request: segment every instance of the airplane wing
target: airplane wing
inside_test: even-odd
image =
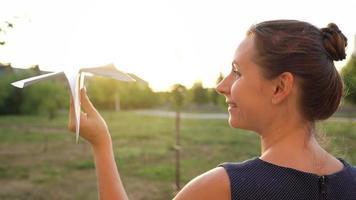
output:
[[[136,81],[132,77],[125,73],[117,69],[114,64],[111,63],[109,64],[98,67],[90,68],[81,68],[80,72],[85,72],[97,75],[108,77],[119,80],[124,81]]]
[[[55,72],[37,76],[25,79],[15,82],[11,83],[13,86],[21,88],[25,87],[28,85],[44,80],[51,79],[58,76],[64,76],[67,78],[68,82],[74,102],[74,108],[76,124],[76,139],[77,143],[79,138],[80,116],[81,109],[80,102],[80,91],[84,86],[84,82],[85,76],[89,74],[98,75],[115,79],[123,81],[136,81],[132,77],[123,72],[118,70],[113,64],[109,64],[101,66],[90,68],[81,68],[78,73],[76,68],[67,70],[60,72]]]
[[[81,68],[79,72],[80,73],[75,76],[71,75],[73,74],[66,73],[67,79],[69,80],[70,86],[74,99],[74,103],[76,119],[77,123],[76,124],[76,141],[78,142],[79,137],[80,117],[80,97],[79,93],[80,91],[84,86],[85,75],[86,76],[92,74],[111,78],[123,81],[135,81],[135,79],[134,79],[125,73],[120,71],[112,64],[108,64],[102,66],[90,68]]]
[[[14,86],[20,88],[22,88],[37,82],[44,80],[51,79],[58,76],[63,76],[64,74],[64,72],[52,72],[54,73],[50,73],[37,76],[25,79],[11,83]]]

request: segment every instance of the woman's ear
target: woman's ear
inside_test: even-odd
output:
[[[281,74],[274,80],[274,90],[272,96],[271,103],[274,104],[279,104],[285,100],[288,97],[292,90],[294,85],[294,77],[292,73],[288,72],[285,72]]]

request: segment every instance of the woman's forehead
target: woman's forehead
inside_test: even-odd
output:
[[[247,36],[239,45],[235,52],[233,60],[233,63],[237,64],[241,69],[241,67],[243,64],[244,63],[250,62],[251,59],[253,54],[254,49],[254,45],[253,40],[251,36]]]

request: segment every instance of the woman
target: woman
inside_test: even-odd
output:
[[[315,122],[329,118],[338,108],[343,92],[343,83],[332,62],[344,59],[347,40],[335,24],[329,24],[327,28],[319,29],[309,23],[292,20],[278,20],[262,22],[251,27],[246,36],[237,49],[233,60],[231,73],[217,85],[217,91],[225,96],[228,105],[230,127],[255,131],[261,137],[261,156],[239,163],[225,163],[197,177],[188,183],[177,195],[174,199],[217,199],[221,200],[238,199],[279,199],[331,199],[346,200],[356,199],[356,169],[340,158],[336,158],[324,150],[316,141],[314,132]],[[112,149],[111,139],[105,122],[90,102],[86,94],[82,91],[82,105],[86,114],[81,114],[81,136],[91,143],[95,160],[101,199],[128,199],[126,194],[117,169]],[[72,110],[68,128],[74,131],[73,111]]]

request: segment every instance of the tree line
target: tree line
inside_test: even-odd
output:
[[[191,88],[187,88],[179,83],[172,86],[171,91],[163,92],[153,92],[148,83],[136,76],[132,74],[130,75],[141,81],[131,82],[123,82],[96,76],[88,77],[86,82],[88,94],[95,105],[100,109],[116,110],[125,109],[145,109],[149,108],[162,107],[173,110],[176,93],[176,89],[179,88],[181,105],[182,109],[194,106],[209,105],[217,107],[224,108],[225,104],[225,97],[217,93],[214,88],[205,88],[201,82],[195,82]],[[0,115],[17,114],[45,114],[52,118],[56,116],[59,110],[64,109],[68,109],[70,92],[65,79],[60,79],[50,80],[32,85],[23,89],[14,88],[10,83],[24,78],[38,75],[42,73],[37,66],[27,69],[15,69],[8,65],[1,64],[0,67]],[[352,55],[350,59],[341,71],[341,75],[345,84],[344,96],[344,100],[352,104],[356,105],[356,56]],[[216,81],[218,84],[223,78],[221,72]]]
[[[163,92],[153,92],[148,83],[136,76],[132,74],[130,74],[140,80],[134,83],[128,83],[100,77],[89,77],[86,83],[88,94],[96,106],[100,109],[120,110],[121,109],[141,109],[159,107],[165,107],[169,109],[174,109],[178,100],[181,106],[179,107],[188,109],[194,106],[209,105],[224,108],[226,107],[225,98],[217,93],[214,88],[204,88],[202,82],[196,82],[190,89],[178,83],[172,86],[171,91]],[[24,70],[18,70],[11,67],[11,64],[0,64],[0,115],[15,114],[45,114],[52,118],[56,116],[59,110],[64,109],[68,109],[70,93],[65,79],[59,79],[46,81],[21,89],[13,87],[10,83],[24,78],[38,75],[42,73],[37,66]],[[352,104],[356,105],[356,53],[355,51],[341,71],[341,75],[345,84],[344,96],[344,100]],[[13,28],[13,22],[6,22],[0,25],[0,36],[3,36],[8,30]],[[221,72],[217,78],[216,83],[220,82],[224,78]],[[4,38],[0,38],[0,47],[5,44]]]
[[[20,89],[11,85],[12,82],[26,78],[42,74],[38,66],[27,69],[15,69],[8,65],[0,65],[0,115],[27,114],[44,114],[52,118],[56,116],[59,110],[63,109],[68,109],[70,92],[65,78],[59,79],[48,80]],[[175,85],[173,86],[171,91],[163,92],[153,92],[148,83],[134,75],[129,74],[139,80],[135,82],[123,82],[98,76],[86,77],[86,87],[88,94],[95,105],[100,109],[114,110],[143,109],[162,107],[174,110],[174,96],[173,92]],[[217,93],[214,88],[204,88],[202,82],[196,82],[190,89],[180,84],[176,84],[182,86],[182,103],[183,107],[188,107],[192,105],[206,105],[219,106],[223,107],[225,103],[225,98]],[[223,78],[221,73],[216,81],[220,81]]]

